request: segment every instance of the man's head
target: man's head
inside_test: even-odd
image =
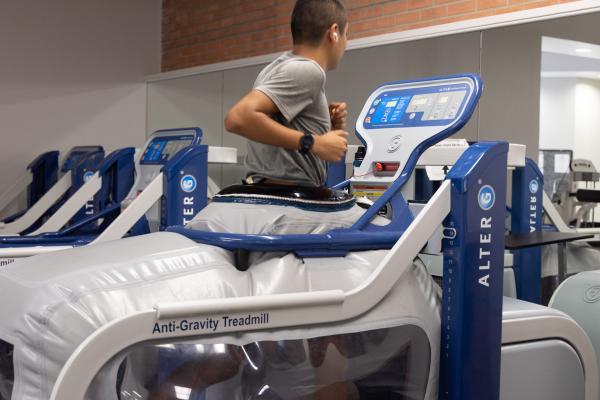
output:
[[[340,0],[297,0],[292,15],[291,27],[293,40],[295,46],[307,46],[317,48],[321,47],[325,50],[328,60],[328,69],[335,69],[341,60],[346,49],[348,28],[346,12],[344,6]]]

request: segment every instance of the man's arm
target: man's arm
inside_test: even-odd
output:
[[[229,131],[238,134],[251,140],[265,144],[281,147],[292,150],[298,150],[300,139],[303,135],[301,132],[290,129],[276,122],[270,117],[280,112],[270,98],[258,90],[252,90],[233,107],[228,113],[225,120],[225,128]]]
[[[286,127],[273,120],[271,116],[277,114],[279,110],[273,101],[265,94],[257,90],[252,90],[233,107],[228,113],[225,120],[225,128],[229,131],[240,135],[248,139],[261,143],[285,148],[291,150],[298,150],[303,133]],[[344,155],[347,148],[347,131],[337,130],[321,135],[315,135],[315,140],[312,152],[320,158],[326,161],[339,161]]]

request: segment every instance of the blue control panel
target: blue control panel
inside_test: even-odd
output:
[[[194,140],[194,135],[181,135],[179,136],[159,136],[153,139],[144,151],[141,161],[141,164],[152,164],[159,165],[164,164],[174,156],[178,152],[184,148],[192,144]]]
[[[390,91],[385,91],[375,99],[363,121],[363,128],[368,129],[385,129],[403,127],[436,126],[443,126],[451,124],[461,112],[469,96],[471,89],[466,83],[450,85]]]

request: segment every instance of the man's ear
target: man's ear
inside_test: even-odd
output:
[[[339,25],[336,23],[329,28],[329,36],[330,40],[337,43],[339,41],[340,37],[340,32]]]

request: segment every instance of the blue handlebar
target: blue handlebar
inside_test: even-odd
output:
[[[126,148],[118,149],[109,154],[101,163],[98,168],[99,175],[104,175],[114,164],[120,161],[124,158],[133,156],[135,153],[135,148],[131,147]]]

